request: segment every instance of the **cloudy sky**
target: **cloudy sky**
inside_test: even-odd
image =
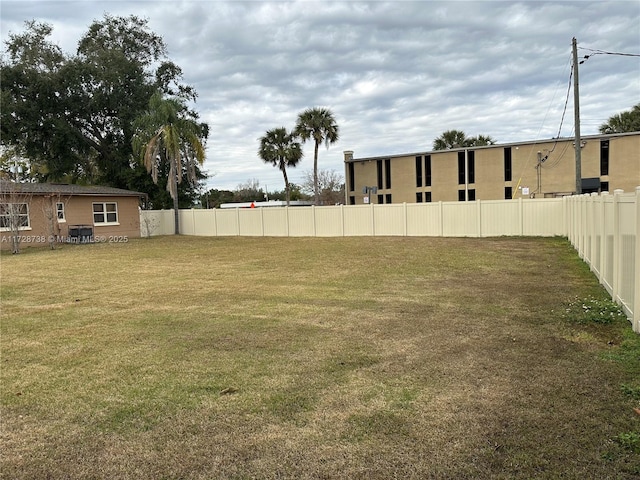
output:
[[[75,53],[78,41],[92,22],[105,14],[147,17],[151,29],[165,39],[171,59],[183,69],[185,82],[194,86],[199,94],[196,108],[211,128],[205,169],[210,175],[208,188],[231,189],[254,178],[270,191],[284,189],[282,173],[257,158],[258,140],[268,129],[284,126],[291,130],[299,112],[309,107],[326,106],[333,111],[340,129],[340,140],[329,148],[320,148],[319,167],[344,173],[343,150],[354,150],[356,158],[431,150],[433,140],[447,129],[461,129],[469,135],[490,135],[500,143],[554,138],[559,132],[570,77],[572,36],[577,38],[580,58],[591,55],[579,68],[581,124],[582,135],[594,134],[606,119],[640,102],[640,57],[598,53],[593,50],[614,53],[640,54],[640,1],[469,2],[401,1],[390,2],[238,1],[61,1],[1,0],[0,9],[2,40],[24,29],[24,21],[34,19],[53,25],[53,39],[66,53]],[[305,171],[313,169],[313,145],[306,144],[304,160],[290,174],[290,180],[299,184]],[[573,103],[571,94],[560,136],[573,136]]]

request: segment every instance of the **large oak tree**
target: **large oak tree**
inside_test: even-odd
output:
[[[182,84],[182,70],[166,58],[167,50],[163,39],[148,29],[148,21],[135,16],[119,17],[105,15],[103,19],[94,21],[79,42],[75,54],[67,54],[49,40],[52,30],[50,25],[33,21],[26,22],[24,32],[9,35],[1,65],[1,141],[3,147],[11,147],[29,160],[33,171],[40,180],[102,184],[145,191],[154,200],[163,198],[161,188],[148,181],[146,170],[133,159],[131,144],[134,121],[147,110],[151,96],[157,91],[188,101],[196,100],[196,93],[191,86]]]

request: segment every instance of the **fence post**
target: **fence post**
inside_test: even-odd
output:
[[[602,192],[598,202],[600,213],[600,242],[599,263],[598,267],[599,275],[599,282],[602,286],[605,280],[606,258],[606,212],[605,201],[608,195],[608,192]]]
[[[443,203],[444,202],[440,201],[438,202],[439,208],[439,217],[440,237],[444,237],[444,210]]]
[[[403,225],[403,233],[406,238],[407,235],[408,228],[407,225],[408,221],[407,214],[407,206],[406,202],[403,202],[403,216],[404,220]]]
[[[290,207],[288,206],[285,207],[286,217],[286,236],[289,237],[290,237],[290,221],[289,217],[290,213]]]
[[[372,236],[376,236],[375,229],[375,221],[374,208],[374,204],[371,202],[370,201],[371,221]],[[370,194],[370,198],[372,197]]]
[[[633,310],[632,325],[633,331],[640,334],[640,186],[636,187],[635,204],[636,217],[635,242],[635,264],[634,287],[634,301],[632,306]]]
[[[475,201],[476,205],[476,219],[477,237],[480,238],[482,237],[482,228],[481,207],[481,200],[477,200]]]
[[[614,233],[613,246],[613,268],[612,291],[612,297],[615,302],[619,304],[620,278],[621,241],[620,228],[620,219],[619,204],[620,196],[624,191],[620,189],[615,189],[614,193],[613,212],[614,216],[613,235]]]
[[[522,236],[524,235],[524,213],[523,198],[519,196],[518,200],[518,204],[519,228],[519,235]]]

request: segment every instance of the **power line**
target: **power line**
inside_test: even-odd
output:
[[[593,52],[591,55],[585,55],[579,64],[583,64],[586,60],[593,56],[598,55],[608,55],[621,56],[640,57],[640,54],[627,53],[617,52],[611,52],[595,49],[591,49],[582,47],[578,47],[578,49]]]

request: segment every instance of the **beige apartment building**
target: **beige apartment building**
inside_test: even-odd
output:
[[[353,151],[344,151],[346,189],[345,187],[346,204],[376,203],[374,204],[485,200],[556,197],[573,194],[576,190],[575,142],[573,138],[556,139],[402,154],[381,157],[355,158]],[[581,184],[583,193],[623,190],[632,192],[640,183],[640,132],[587,136],[581,138]]]

